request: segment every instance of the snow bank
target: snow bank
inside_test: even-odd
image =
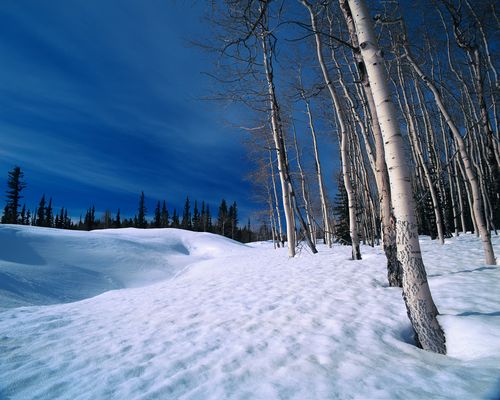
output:
[[[447,337],[449,357],[421,351],[412,344],[411,331],[399,289],[387,287],[384,255],[380,250],[363,247],[363,261],[349,261],[350,249],[346,247],[320,248],[320,254],[313,256],[304,251],[296,258],[288,260],[285,249],[274,251],[269,244],[239,246],[222,238],[179,232],[166,233],[128,230],[89,233],[105,243],[117,241],[118,250],[130,240],[138,256],[136,260],[148,259],[151,269],[165,265],[165,257],[177,257],[184,261],[183,272],[147,286],[110,291],[78,302],[40,307],[15,308],[0,313],[0,398],[17,399],[35,398],[66,399],[388,399],[498,399],[500,394],[500,354],[498,350],[498,327],[500,268],[482,265],[479,241],[470,234],[451,240],[444,247],[423,237],[422,243],[431,286]],[[62,232],[63,240],[75,241],[50,259],[55,263],[59,258],[75,260],[92,241],[78,247],[72,232]],[[17,234],[27,238],[26,243],[53,238],[52,231],[21,228]],[[99,265],[119,270],[119,262],[110,257]],[[36,249],[36,255],[26,253],[26,259],[47,260],[49,256]],[[173,246],[160,257],[169,239]],[[495,237],[495,250],[500,253],[499,239]]]
[[[146,285],[170,278],[179,273],[190,263],[224,254],[228,254],[243,245],[211,234],[190,232],[178,229],[157,229],[139,230],[134,228],[101,230],[88,232],[80,231],[66,231],[54,229],[13,225],[0,225],[0,309],[29,305],[40,305],[74,301],[90,297],[114,289],[137,287]]]

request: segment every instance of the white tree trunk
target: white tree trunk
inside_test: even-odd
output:
[[[383,247],[387,260],[387,264],[388,282],[391,287],[397,286],[402,287],[402,278],[401,265],[397,257],[396,234],[396,229],[392,211],[389,177],[387,169],[383,139],[376,111],[371,87],[369,81],[363,71],[359,70],[360,78],[366,98],[366,103],[365,107],[371,119],[371,123],[373,138],[375,146],[375,158],[372,154],[373,152],[367,137],[364,134],[365,145],[375,177],[380,208],[380,213]],[[347,0],[340,0],[340,6],[345,18],[353,47],[358,48],[359,42],[354,24]],[[363,62],[360,52],[353,52],[359,69]]]
[[[315,166],[318,183],[320,197],[320,201],[323,219],[324,231],[326,244],[331,248],[333,243],[332,236],[332,229],[331,231],[328,215],[328,211],[326,196],[324,186],[323,179],[316,134],[309,102],[302,92],[302,97],[306,105],[306,113],[307,111],[309,125],[313,143],[313,149],[315,160]]]
[[[277,234],[279,242],[284,247],[284,241],[282,225],[281,218],[281,214],[279,205],[279,201],[277,192],[277,188],[274,170],[274,163],[272,157],[272,152],[269,146],[269,162],[271,174],[271,180],[273,188],[274,200],[277,222],[278,230]],[[280,247],[279,243],[277,247]]]
[[[403,275],[403,294],[409,317],[417,336],[417,340],[424,349],[440,353],[446,353],[446,349],[444,333],[436,317],[438,312],[432,298],[420,249],[410,178],[410,172],[406,162],[402,136],[400,130],[396,111],[392,101],[384,62],[372,24],[372,20],[365,5],[363,0],[349,0],[348,2],[355,25],[362,55],[376,106],[376,110],[384,140],[385,153],[389,174],[392,198],[397,227],[397,238],[398,258],[402,261]]]
[[[304,203],[304,208],[306,215],[306,221],[309,232],[310,237],[312,242],[316,243],[315,237],[314,235],[311,214],[311,207],[310,207],[308,195],[306,187],[306,179],[304,171],[302,167],[301,158],[296,135],[295,127],[293,124],[294,144],[296,153],[296,157],[297,165],[299,170],[301,185],[302,196]]]
[[[352,245],[352,259],[357,260],[361,259],[357,226],[356,219],[355,195],[351,180],[351,169],[348,151],[348,144],[349,136],[348,127],[344,111],[337,93],[330,78],[324,59],[322,52],[322,48],[321,35],[317,27],[316,15],[310,3],[306,0],[298,0],[309,11],[312,28],[315,37],[317,57],[321,68],[325,83],[327,85],[333,104],[340,130],[340,149],[344,184],[347,194],[348,200],[350,233]]]
[[[268,89],[268,97],[269,101],[272,131],[278,163],[278,168],[282,192],[282,198],[286,224],[288,248],[288,253],[289,257],[294,257],[296,240],[295,235],[295,227],[293,211],[293,206],[291,203],[288,170],[286,151],[283,138],[283,134],[280,115],[279,108],[275,92],[273,77],[272,61],[269,52],[267,33],[262,33],[261,41],[264,66]]]

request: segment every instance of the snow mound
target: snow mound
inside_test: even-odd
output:
[[[94,296],[109,290],[144,286],[170,278],[181,272],[190,264],[196,261],[241,251],[244,246],[228,239],[208,233],[198,233],[175,229],[154,229],[142,230],[131,228],[90,231],[66,231],[54,229],[14,225],[0,225],[0,309],[30,305],[41,305],[75,301]]]

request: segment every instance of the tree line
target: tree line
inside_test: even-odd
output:
[[[74,222],[68,214],[68,209],[63,207],[59,210],[53,210],[52,199],[43,194],[37,207],[32,211],[23,203],[21,207],[22,192],[26,187],[23,172],[19,166],[15,166],[8,174],[6,197],[6,202],[1,220],[1,224],[15,224],[64,229],[87,230],[114,228],[126,228],[131,227],[144,229],[149,228],[176,228],[200,232],[209,232],[219,234],[245,243],[253,240],[257,236],[252,233],[250,219],[244,227],[239,226],[238,207],[236,201],[228,205],[225,199],[222,199],[215,216],[213,218],[209,203],[203,201],[199,203],[196,199],[192,207],[189,197],[186,197],[183,209],[180,215],[175,207],[170,215],[165,200],[157,201],[152,218],[148,218],[148,212],[143,191],[139,197],[137,213],[131,218],[122,218],[119,207],[114,215],[107,209],[101,217],[96,216],[95,206],[91,206],[80,217],[78,222]]]

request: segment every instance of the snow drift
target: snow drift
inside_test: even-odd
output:
[[[13,225],[7,226],[0,226],[0,309],[28,305],[42,305],[81,300],[110,290],[143,286],[175,276],[191,263],[225,253],[229,253],[242,244],[206,233],[197,233],[176,229],[165,231],[156,229],[138,230],[134,228],[101,230],[89,232],[74,231]]]
[[[287,259],[285,249],[274,251],[267,242],[244,246],[214,235],[172,230],[118,230],[74,232],[28,227],[0,226],[0,304],[7,309],[0,313],[0,398],[101,399],[358,399],[459,398],[498,399],[500,395],[500,267],[482,265],[481,243],[472,234],[449,240],[443,247],[423,237],[422,244],[431,286],[447,338],[449,356],[428,353],[415,347],[399,289],[387,287],[384,255],[380,249],[363,248],[363,261],[349,261],[350,248],[337,246],[332,249],[321,247],[318,256],[303,250],[296,259]],[[494,237],[496,251],[500,253],[498,237]]]

